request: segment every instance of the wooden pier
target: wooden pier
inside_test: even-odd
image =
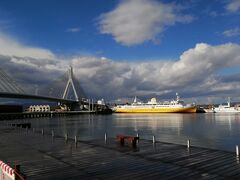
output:
[[[45,132],[43,136],[40,130],[33,131],[20,128],[16,129],[9,127],[7,128],[0,128],[0,159],[12,166],[18,164],[21,166],[21,172],[25,174],[28,179],[120,179],[210,179],[240,179],[240,168],[239,159],[234,152],[230,152],[203,148],[195,147],[188,148],[184,145],[178,145],[169,143],[157,142],[154,144],[149,140],[142,140],[141,137],[135,149],[126,143],[122,146],[113,138],[108,138],[106,142],[104,138],[88,141],[83,141],[78,136],[77,146],[73,140],[68,138],[67,142],[64,137],[56,136],[52,137],[51,132]]]

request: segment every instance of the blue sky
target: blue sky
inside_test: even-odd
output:
[[[235,96],[240,97],[239,91],[240,85],[238,77],[240,73],[240,0],[124,0],[87,0],[83,1],[47,0],[36,1],[28,0],[0,0],[0,54],[7,57],[0,60],[2,67],[6,66],[6,71],[13,72],[17,67],[27,72],[35,72],[35,84],[40,84],[45,80],[41,74],[49,74],[50,77],[65,71],[68,64],[74,65],[75,72],[83,87],[91,96],[112,98],[131,97],[135,95],[145,98],[152,96],[165,97],[171,97],[177,91],[189,98],[215,96],[223,97],[228,96]],[[25,75],[14,77],[32,87],[29,82],[34,81]]]
[[[25,1],[3,0],[0,3],[0,12],[1,16],[0,20],[6,22],[6,25],[0,28],[4,31],[19,39],[26,44],[34,46],[46,48],[58,54],[68,55],[85,54],[89,54],[99,56],[105,56],[115,60],[136,60],[157,59],[161,58],[166,59],[177,59],[182,52],[190,48],[194,47],[196,43],[202,42],[214,45],[229,42],[239,43],[240,39],[239,36],[225,37],[222,33],[226,30],[238,27],[240,23],[239,13],[229,13],[225,8],[227,1],[214,0],[210,1],[189,0],[185,1],[164,1],[168,3],[174,3],[182,8],[181,13],[190,15],[194,19],[189,23],[176,23],[175,25],[167,27],[163,32],[156,35],[157,43],[147,40],[140,44],[129,46],[125,46],[116,42],[110,34],[101,34],[99,31],[99,16],[116,8],[121,1],[104,0],[104,1],[95,0],[81,1],[72,0],[72,1],[57,0],[47,1],[48,0],[39,1],[23,0]]]

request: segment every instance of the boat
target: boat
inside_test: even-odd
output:
[[[209,109],[210,108],[205,108],[203,109],[205,113],[214,113],[215,112],[214,109],[215,108]]]
[[[228,97],[227,105],[222,105],[222,104],[217,107],[216,107],[212,110],[216,113],[240,113],[240,106],[238,104],[233,107],[231,107],[230,97],[229,99]]]
[[[183,100],[180,100],[180,98],[178,94],[176,92],[176,100],[160,102],[157,102],[156,98],[153,98],[149,101],[147,103],[137,102],[137,98],[135,97],[134,101],[132,104],[118,105],[112,108],[113,112],[118,113],[196,113],[197,109],[198,108],[194,105],[196,104],[185,104]]]
[[[214,112],[214,107],[211,103],[208,107],[209,108],[203,108],[204,112],[207,113],[214,113],[215,111]]]

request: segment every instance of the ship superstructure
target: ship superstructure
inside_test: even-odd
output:
[[[216,113],[238,113],[240,112],[240,108],[239,105],[235,105],[234,107],[231,107],[231,103],[230,98],[228,98],[227,105],[220,105],[217,107],[213,108],[213,111]]]

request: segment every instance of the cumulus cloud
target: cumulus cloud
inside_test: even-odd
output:
[[[237,28],[230,29],[223,32],[223,35],[227,37],[239,36],[240,34],[240,28],[239,27],[235,27]]]
[[[142,98],[148,98],[152,96],[171,97],[177,92],[186,97],[193,97],[213,95],[218,96],[239,96],[240,83],[239,82],[239,71],[228,75],[222,75],[219,72],[225,69],[240,67],[240,45],[231,43],[213,46],[205,43],[199,43],[194,47],[187,50],[176,60],[165,60],[161,59],[153,61],[138,62],[116,61],[102,57],[82,56],[66,59],[54,59],[42,58],[43,56],[33,58],[27,54],[21,57],[13,55],[15,51],[8,54],[0,54],[0,60],[1,68],[9,75],[19,83],[26,92],[31,93],[35,93],[36,87],[39,89],[48,85],[53,85],[56,79],[64,85],[65,80],[58,77],[62,77],[70,64],[74,69],[74,73],[88,97],[115,99],[125,97],[133,97],[136,95]],[[23,48],[22,44],[18,45]]]
[[[240,66],[240,58],[239,54],[240,48],[239,44],[225,44],[217,46],[213,46],[203,43],[198,43],[195,47],[184,52],[177,61],[159,60],[153,61],[132,63],[126,62],[117,62],[112,60],[93,57],[77,57],[71,60],[71,62],[76,70],[75,74],[79,77],[80,81],[86,92],[96,95],[99,97],[103,96],[105,97],[112,98],[127,97],[137,95],[141,97],[160,96],[168,94],[172,95],[176,92],[183,92],[188,96],[198,96],[198,95],[232,93],[233,89],[240,89],[239,81],[229,79],[229,81],[224,80],[218,73],[221,69]]]
[[[36,48],[24,45],[11,37],[5,34],[0,32],[0,54],[3,55],[12,56],[25,57],[42,58],[49,59],[53,59],[55,58],[54,54],[50,51],[46,49],[40,48]]]
[[[230,0],[226,7],[226,9],[230,12],[236,12],[240,10],[240,1],[238,0]]]
[[[107,13],[101,15],[99,19],[100,32],[103,34],[108,34],[112,35],[116,42],[123,44],[128,46],[137,45],[149,40],[155,40],[158,34],[164,31],[166,27],[171,26],[178,22],[183,23],[187,23],[191,22],[193,18],[189,15],[184,15],[180,13],[180,9],[174,4],[166,4],[159,2],[155,0],[122,0],[115,9]]]

